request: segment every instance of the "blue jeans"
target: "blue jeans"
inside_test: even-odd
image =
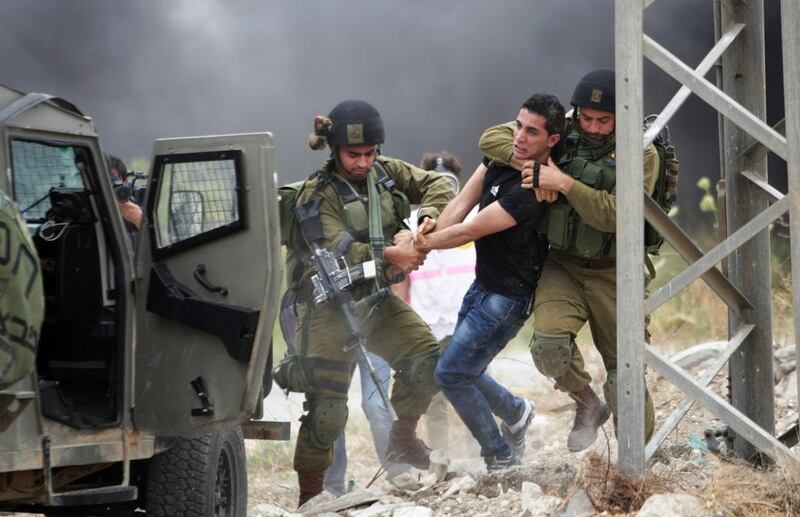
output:
[[[388,411],[370,375],[366,362],[360,356],[357,361],[361,383],[362,397],[362,408],[368,420],[373,441],[377,455],[382,464],[384,457],[392,424]],[[346,441],[344,431],[333,445],[333,463],[326,469],[324,477],[324,489],[336,495],[340,495],[346,492],[345,479],[347,464]],[[379,378],[383,380],[384,389],[388,394],[391,369],[388,363],[378,355],[369,352],[370,359]]]
[[[528,317],[527,310],[529,301],[527,297],[511,297],[487,291],[475,281],[465,295],[459,314],[457,325],[449,344],[440,357],[434,375],[435,380],[481,447],[481,456],[509,456],[512,452],[511,446],[502,436],[493,415],[497,416],[510,425],[518,421],[524,410],[524,400],[513,395],[486,373],[486,369],[494,358],[518,332]]]

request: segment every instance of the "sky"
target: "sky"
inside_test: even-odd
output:
[[[613,0],[406,0],[401,2],[386,0],[223,0],[0,0],[0,82],[25,92],[45,92],[66,98],[92,117],[105,150],[127,159],[149,157],[154,138],[267,131],[275,134],[279,182],[298,181],[314,171],[328,155],[310,150],[306,143],[314,115],[327,113],[340,100],[359,98],[373,103],[383,116],[387,135],[383,153],[417,163],[421,153],[445,149],[455,153],[469,172],[481,160],[477,140],[484,128],[513,118],[524,100],[534,92],[554,93],[567,105],[577,79],[592,69],[613,67]],[[699,176],[719,177],[716,112],[693,96],[669,125],[681,162],[680,204],[695,205],[702,193],[693,185]],[[658,0],[646,11],[644,31],[694,68],[714,44],[712,1]],[[645,113],[658,112],[680,86],[674,80],[645,61]],[[768,58],[775,76],[777,30],[767,31]],[[777,22],[777,1],[766,0],[768,22]],[[772,122],[782,117],[782,105],[770,105]]]

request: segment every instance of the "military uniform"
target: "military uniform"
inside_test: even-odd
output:
[[[332,445],[344,428],[347,417],[347,392],[357,350],[344,351],[343,347],[352,340],[335,301],[322,305],[310,303],[312,269],[303,263],[299,246],[290,246],[287,261],[289,278],[301,278],[297,285],[299,298],[297,328],[298,352],[303,359],[310,385],[306,391],[306,409],[310,412],[302,420],[294,460],[294,469],[300,473],[325,470],[332,461]],[[372,306],[358,304],[359,317],[364,321],[363,331],[369,350],[383,357],[397,371],[390,401],[399,417],[418,418],[426,409],[436,389],[432,376],[438,356],[438,343],[423,320],[397,296],[391,294]],[[305,184],[297,199],[298,206],[318,195],[323,248],[339,251],[350,266],[373,260],[367,225],[367,181],[347,181],[338,169],[335,160],[331,160]],[[438,217],[439,212],[453,196],[450,184],[438,174],[424,171],[400,160],[378,155],[376,160],[394,184],[393,191],[385,187],[375,166],[369,173],[379,190],[381,201],[381,217],[385,241],[390,244],[394,235],[403,228],[403,221],[408,215],[409,202],[422,205],[418,217]],[[378,271],[378,282],[362,281],[351,290],[356,301],[374,293],[378,285],[388,285],[385,271]],[[343,202],[342,189],[354,193],[355,201]]]
[[[20,213],[12,201],[0,193],[0,313],[2,317],[0,328],[0,389],[4,389],[26,376],[33,368],[44,311],[42,280],[37,254]]]
[[[577,124],[572,123],[564,140],[556,166],[577,180],[567,195],[561,197],[548,209],[547,234],[551,247],[536,292],[534,311],[534,338],[531,347],[534,362],[540,371],[555,380],[556,387],[569,393],[579,392],[592,381],[584,366],[584,359],[573,339],[588,320],[595,345],[603,360],[607,375],[604,391],[605,398],[616,418],[617,410],[616,370],[617,366],[616,301],[617,294],[615,248],[616,214],[616,158],[614,134],[601,147],[591,147],[582,141]],[[501,162],[510,161],[512,153],[513,122],[489,128],[481,137],[480,148],[487,156]],[[644,181],[646,192],[652,194],[658,176],[659,160],[655,147],[651,144],[644,152]],[[645,407],[646,438],[650,437],[654,429],[654,411],[652,402],[648,394]]]

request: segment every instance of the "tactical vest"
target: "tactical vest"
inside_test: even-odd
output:
[[[376,160],[375,165],[369,173],[377,185],[380,197],[381,215],[385,240],[389,244],[397,232],[401,229],[403,222],[410,214],[410,204],[405,194],[396,189],[395,183],[388,175],[381,165]],[[338,176],[332,174],[330,181],[341,203],[345,217],[345,224],[350,234],[356,242],[369,243],[369,222],[367,196],[359,194],[351,184]]]
[[[348,233],[334,251],[338,255],[344,255],[352,242],[369,243],[369,216],[367,194],[361,194],[349,183],[327,168],[316,172],[300,186],[296,184],[284,186],[286,198],[281,200],[281,215],[292,213],[282,208],[285,203],[294,206],[305,188],[313,188],[318,192],[330,185],[334,190],[341,205],[345,220],[343,221]],[[376,160],[369,174],[375,182],[379,193],[384,240],[387,244],[391,244],[393,237],[403,227],[403,222],[410,214],[410,203],[405,194],[397,189],[395,184],[382,165]],[[311,268],[307,267],[304,260],[308,252],[299,231],[294,228],[294,222],[288,219],[292,215],[287,215],[287,221],[281,220],[282,235],[286,227],[285,243],[289,249],[287,265],[291,289],[313,274]]]
[[[547,222],[547,235],[551,248],[586,259],[615,258],[615,234],[600,231],[583,222],[577,211],[561,196],[558,201],[549,207]],[[566,137],[565,152],[556,163],[559,168],[576,180],[594,189],[610,193],[614,189],[616,181],[615,138],[613,134],[602,147],[592,148],[580,144],[580,133],[574,130]]]

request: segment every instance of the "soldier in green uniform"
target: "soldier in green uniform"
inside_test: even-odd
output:
[[[315,149],[329,148],[332,156],[304,184],[297,196],[296,206],[317,208],[323,247],[342,257],[350,268],[362,264],[365,278],[350,289],[355,300],[362,300],[357,306],[368,348],[385,359],[396,372],[390,401],[399,418],[392,426],[386,456],[399,463],[407,463],[419,468],[427,468],[429,449],[415,436],[417,423],[437,389],[432,375],[438,358],[438,343],[423,320],[402,300],[385,287],[400,273],[410,272],[422,264],[425,254],[413,248],[411,232],[403,229],[403,220],[409,216],[410,203],[421,205],[418,219],[435,218],[453,196],[451,184],[438,173],[425,171],[403,161],[379,155],[384,139],[383,122],[376,109],[365,101],[344,101],[336,106],[327,117],[318,116],[308,144]],[[294,467],[298,474],[301,504],[321,491],[324,471],[332,462],[332,446],[344,428],[347,418],[347,396],[356,350],[345,350],[352,340],[335,300],[319,305],[312,301],[312,269],[308,264],[308,250],[296,234],[289,243],[287,272],[297,292],[297,350],[307,376],[306,402],[294,457]],[[386,294],[377,300],[364,300],[378,291]]]
[[[44,303],[42,281],[37,254],[22,217],[15,204],[0,193],[0,322],[0,389],[5,389],[29,374],[34,365],[39,336],[44,313]]]
[[[571,98],[574,114],[564,136],[560,154],[541,165],[535,174],[531,164],[515,163],[512,152],[513,125],[505,124],[488,129],[481,138],[481,149],[489,157],[523,170],[523,185],[536,190],[537,198],[552,202],[547,214],[547,234],[551,249],[536,291],[534,334],[531,351],[535,365],[544,374],[554,379],[557,388],[567,392],[576,402],[577,407],[573,426],[568,438],[568,449],[573,452],[585,449],[595,441],[598,429],[608,418],[610,410],[617,417],[616,261],[615,256],[616,204],[614,71],[605,69],[591,71],[579,81]],[[584,360],[575,342],[576,335],[588,320],[595,345],[603,360],[607,375],[604,390],[605,404],[590,387],[591,377],[584,367]],[[652,144],[644,152],[644,181],[647,192],[652,193],[658,176],[659,160],[657,152]],[[648,393],[645,406],[646,440],[652,435],[655,426],[653,405]]]

